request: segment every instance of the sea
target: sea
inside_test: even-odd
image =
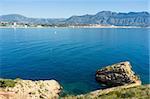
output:
[[[60,83],[63,87],[65,93],[74,94],[80,94],[103,88],[103,86],[95,80],[95,74],[97,70],[103,67],[120,62],[127,61],[131,63],[133,71],[141,78],[143,84],[150,84],[149,70],[150,71],[149,64],[150,66],[149,60],[150,52],[149,54],[150,48],[149,50],[150,44],[150,29],[148,28],[1,28],[0,31],[0,78],[4,78],[13,79],[17,78],[35,80],[43,80],[54,79]]]

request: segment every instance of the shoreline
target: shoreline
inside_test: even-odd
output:
[[[20,78],[17,79],[2,79],[0,80],[5,80],[10,82],[13,83],[14,81],[15,85],[8,87],[0,87],[0,99],[7,99],[8,96],[11,99],[21,99],[19,98],[26,99],[50,99],[80,99],[96,99],[98,98],[103,99],[104,96],[104,99],[108,97],[106,96],[112,97],[116,97],[112,94],[116,94],[120,96],[123,94],[129,94],[130,92],[135,94],[140,92],[142,94],[139,96],[133,95],[129,97],[133,97],[135,98],[140,97],[143,95],[145,95],[145,93],[142,93],[144,88],[144,90],[147,94],[150,87],[150,84],[141,84],[140,80],[135,83],[127,84],[120,86],[112,87],[104,89],[99,89],[95,90],[85,93],[76,95],[70,94],[64,94],[63,96],[63,88],[60,83],[53,79],[47,80],[35,80],[37,81],[29,80],[18,79]],[[147,96],[144,97],[148,97],[148,94]],[[9,85],[11,84],[9,83],[8,83]]]
[[[0,26],[0,29],[3,28],[5,29],[6,28],[21,29],[28,29],[32,28],[37,29],[43,29],[48,28],[52,29],[63,28],[69,28],[73,29],[76,28],[74,29],[83,28],[150,28],[150,27],[144,27],[130,26],[80,26],[68,27],[70,26],[66,27],[6,27]]]
[[[121,97],[124,98],[138,98],[142,96],[144,96],[147,98],[149,94],[150,84],[147,85],[143,84],[142,86],[142,82],[138,76],[132,71],[132,67],[128,61],[124,61],[126,62],[122,62],[106,66],[103,68],[97,70],[96,73],[96,81],[99,83],[104,84],[109,87],[105,89],[99,89],[91,91],[86,93],[75,95],[67,93],[63,90],[64,87],[59,82],[54,79],[46,80],[34,80],[36,81],[30,80],[24,80],[19,78],[13,79],[6,79],[0,78],[0,99],[7,99],[7,97],[13,97],[12,99],[58,99],[98,99],[106,99],[110,97],[118,97],[117,99]],[[146,93],[144,92],[143,94],[143,88]],[[99,81],[102,79],[104,81]],[[106,82],[109,81],[109,83]],[[111,72],[112,74],[109,73]]]

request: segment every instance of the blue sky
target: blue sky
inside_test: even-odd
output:
[[[147,9],[150,9],[150,0],[0,0],[0,15],[9,14],[21,14],[30,17],[34,17],[41,18],[39,17],[48,18],[65,18],[69,17],[73,15],[79,15],[90,14],[94,14],[101,11],[106,10],[118,12],[124,12],[137,11],[135,12],[144,11],[150,11]]]

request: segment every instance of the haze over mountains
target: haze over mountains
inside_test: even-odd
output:
[[[150,13],[146,12],[135,12],[123,13],[119,13],[108,11],[102,11],[94,15],[88,15],[77,16],[73,16],[69,18],[65,19],[65,18],[58,19],[54,18],[31,18],[27,17],[17,14],[1,15],[0,18],[0,22],[17,22],[21,23],[38,24],[95,24],[106,25],[123,26],[140,26],[145,27],[150,26]]]
[[[15,22],[24,23],[39,24],[55,24],[65,20],[66,19],[61,18],[63,19],[48,18],[32,18],[26,17],[22,15],[16,14],[7,14],[9,15],[4,15],[0,16],[0,21],[3,22]]]

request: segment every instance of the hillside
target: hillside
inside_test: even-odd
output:
[[[139,85],[141,86],[137,86],[128,88],[120,86],[121,87],[114,87],[113,89],[109,90],[105,89],[107,90],[99,90],[91,92],[86,94],[74,96],[73,95],[69,95],[61,98],[62,99],[149,99],[150,97],[150,85]]]
[[[108,11],[101,11],[94,15],[88,15],[77,16],[73,16],[69,18],[65,19],[65,18],[56,19],[58,18],[30,18],[17,14],[1,15],[0,18],[0,22],[16,22],[21,23],[38,24],[70,24],[77,25],[82,24],[86,25],[93,24],[97,24],[107,26],[111,25],[116,26],[135,26],[146,27],[150,26],[150,14],[147,12],[135,12],[123,13],[119,13]]]
[[[23,23],[38,24],[53,24],[62,23],[60,22],[66,20],[62,18],[58,19],[52,18],[32,18],[26,17],[22,15],[16,14],[7,14],[9,15],[4,15],[0,16],[0,22],[14,22]]]
[[[66,20],[67,23],[78,24],[96,24],[107,25],[122,26],[150,26],[150,14],[147,12],[135,12],[123,13],[119,13],[108,11],[103,11],[101,12],[100,12],[94,15],[89,15],[77,16],[73,16]]]

